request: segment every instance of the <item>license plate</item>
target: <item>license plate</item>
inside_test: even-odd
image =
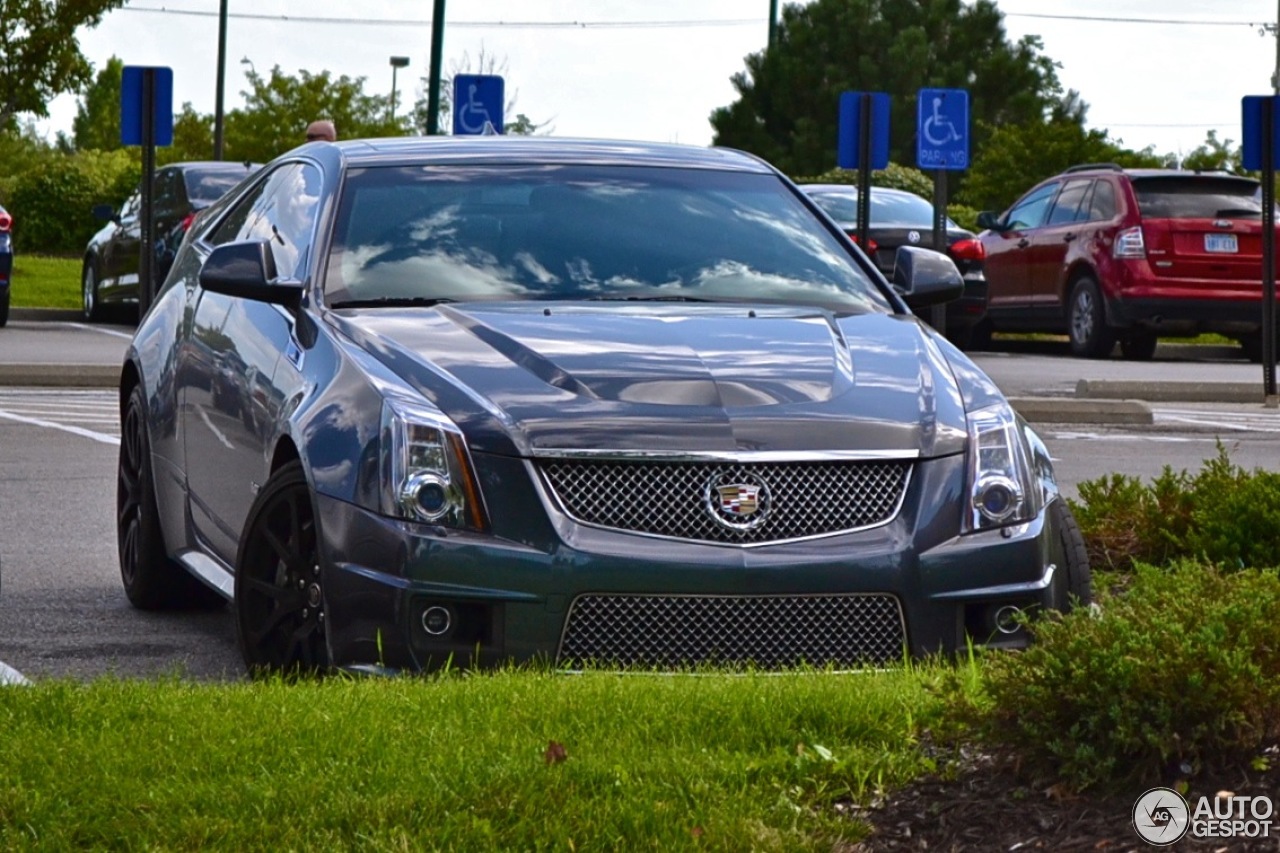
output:
[[[1204,238],[1205,240],[1205,251],[1211,253],[1238,253],[1237,238],[1235,234],[1206,234]]]

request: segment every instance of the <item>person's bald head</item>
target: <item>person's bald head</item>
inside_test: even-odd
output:
[[[336,141],[336,129],[334,123],[330,120],[318,120],[310,123],[306,130],[306,141],[313,141],[322,140],[331,142]]]

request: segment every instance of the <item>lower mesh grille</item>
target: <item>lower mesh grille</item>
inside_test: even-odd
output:
[[[772,669],[802,665],[853,667],[881,664],[902,658],[906,636],[898,599],[886,594],[823,596],[579,596],[571,606],[559,654],[559,664],[564,667],[613,666],[675,669],[702,664],[750,666]]]

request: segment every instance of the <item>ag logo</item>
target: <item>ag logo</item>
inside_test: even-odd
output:
[[[1132,813],[1132,824],[1142,839],[1155,846],[1165,846],[1175,843],[1187,833],[1189,826],[1189,808],[1184,798],[1177,792],[1169,788],[1157,787],[1147,791],[1135,803]]]

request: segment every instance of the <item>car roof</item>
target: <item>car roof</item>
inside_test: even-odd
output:
[[[1065,170],[1055,177],[1107,174],[1123,174],[1132,178],[1149,178],[1172,177],[1181,178],[1232,179],[1253,183],[1257,183],[1256,179],[1223,171],[1205,171],[1199,170],[1143,167],[1127,168],[1116,167],[1106,164],[1088,164]]]
[[[857,195],[858,190],[857,185],[837,183],[799,183],[798,187],[807,192],[846,192]],[[891,194],[909,196],[917,198],[924,198],[918,194],[910,191],[894,188],[872,185],[869,190],[874,194]]]
[[[494,135],[490,136],[446,136],[345,140],[334,143],[310,143],[337,146],[348,166],[360,166],[435,163],[559,163],[649,166],[674,166],[773,174],[773,168],[754,155],[734,149],[636,141]]]

